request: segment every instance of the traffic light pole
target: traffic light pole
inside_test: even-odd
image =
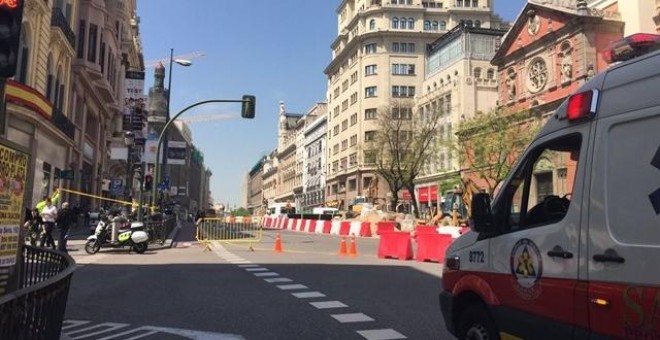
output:
[[[252,104],[252,110],[254,110],[254,97],[251,97],[240,100],[208,100],[195,103],[185,108],[169,119],[164,126],[159,136],[156,155],[156,162],[154,168],[153,181],[151,197],[151,208],[153,208],[156,202],[157,187],[161,184],[160,175],[160,161],[161,149],[164,137],[167,135],[167,131],[174,121],[174,120],[187,111],[193,108],[204,104],[215,103],[235,103]],[[163,156],[167,159],[167,154]]]

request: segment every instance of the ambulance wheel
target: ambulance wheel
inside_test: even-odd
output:
[[[133,248],[137,253],[142,254],[146,251],[148,246],[147,242],[142,242],[133,245]]]
[[[493,340],[500,339],[497,329],[492,319],[486,309],[481,305],[474,305],[467,308],[461,315],[458,326],[459,334],[459,339],[466,340]]]

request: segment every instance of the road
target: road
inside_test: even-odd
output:
[[[440,284],[441,264],[378,259],[376,255],[377,239],[357,238],[357,257],[338,256],[340,238],[334,236],[287,231],[281,232],[283,253],[273,253],[276,231],[265,231],[262,242],[254,245],[254,253],[245,245],[213,244],[210,252],[194,242],[192,226],[181,228],[173,248],[149,251],[142,255],[115,250],[105,250],[95,255],[85,255],[81,241],[71,241],[70,252],[79,265],[71,285],[63,333],[74,339],[347,339],[452,339],[445,329],[439,309],[437,295]]]

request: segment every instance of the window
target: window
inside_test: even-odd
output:
[[[408,29],[412,30],[415,29],[415,22],[414,18],[409,18],[408,21]]]
[[[355,113],[351,115],[350,120],[350,125],[353,126],[353,125],[357,124],[358,116],[357,118],[357,113]]]
[[[446,30],[447,26],[445,21],[440,21],[439,24],[439,29],[442,31]]]
[[[340,111],[340,107],[338,106],[336,106],[333,110],[333,118],[338,116]]]
[[[346,91],[348,89],[349,85],[349,81],[347,80],[346,80],[342,82],[342,93]]]
[[[341,107],[341,111],[343,112],[347,110],[348,108],[348,99],[347,99],[343,101]]]
[[[392,20],[392,29],[399,29],[399,19],[397,17],[393,17]],[[403,22],[405,23],[405,18]]]
[[[339,125],[335,125],[337,126],[334,126],[333,131],[333,136],[337,136],[339,133]]]
[[[350,179],[348,182],[348,191],[355,191],[357,188],[356,182],[357,183],[356,179]]]
[[[365,112],[365,120],[373,120],[377,118],[377,109],[373,108],[369,109],[366,109]]]
[[[415,95],[415,87],[413,86],[399,86],[395,85],[393,86],[392,87],[392,96],[395,97],[414,97]]]
[[[347,159],[348,158],[345,157],[341,158],[340,163],[340,169],[346,169],[347,167]]]
[[[86,29],[86,21],[84,20],[80,20],[79,24],[78,33],[77,54],[77,58],[81,59],[84,58],[85,37]]]
[[[520,162],[521,166],[511,179],[503,194],[501,210],[508,213],[508,220],[509,231],[513,231],[557,222],[563,219],[571,205],[571,197],[579,158],[581,139],[580,135],[570,135],[545,144],[528,154],[528,158]]]
[[[473,27],[473,21],[471,20],[466,20],[465,22],[465,26],[469,27]]]
[[[478,7],[478,0],[472,0],[472,7]],[[466,1],[467,3],[467,0]]]
[[[27,36],[28,32],[26,30],[25,26],[23,26],[20,37],[17,62],[16,74],[14,78],[19,82],[25,84],[27,83],[28,68],[29,58],[29,41]]]
[[[341,143],[341,149],[342,151],[347,149],[348,147],[348,140],[343,140]]]
[[[341,128],[342,131],[346,130],[348,127],[348,119],[346,119],[342,121]]]
[[[425,20],[424,23],[424,30],[426,31],[430,31],[431,29],[431,21],[429,20]]]
[[[369,87],[365,88],[365,97],[376,97],[377,93],[377,87],[373,86],[371,87]]]
[[[415,65],[413,64],[392,64],[392,74],[395,75],[414,75],[415,73]]]
[[[338,98],[340,94],[340,89],[341,88],[337,87],[334,90],[334,98]]]
[[[473,73],[473,77],[477,79],[481,78],[481,69],[480,67],[476,67],[475,69],[474,67]]]
[[[351,84],[355,83],[356,81],[357,83],[358,77],[358,72],[356,71],[352,74],[351,75]]]
[[[367,44],[363,47],[365,47],[365,54],[372,54],[376,53],[377,49],[377,44],[375,43],[369,43],[371,44]]]
[[[432,23],[431,29],[433,30],[431,31],[438,31],[438,21],[435,21],[435,19]]]
[[[475,20],[475,27],[477,28],[481,28],[481,21],[479,20]]]
[[[367,65],[365,68],[365,74],[366,76],[375,75],[377,74],[377,65]]]
[[[340,161],[334,161],[332,164],[332,171],[335,172],[338,170],[339,162]],[[337,186],[335,185],[333,185],[333,191],[335,194],[337,190]]]
[[[53,103],[54,103],[54,99],[53,95],[55,91],[54,88],[57,84],[53,84],[55,80],[54,81],[54,77],[53,73],[54,73],[53,67],[52,54],[49,54],[47,58],[46,71],[47,71],[46,94],[47,99]]]
[[[352,153],[354,154],[349,155],[349,166],[356,166],[357,164],[357,153]]]
[[[376,150],[365,150],[364,153],[364,163],[367,164],[372,164],[376,162],[377,156]]]
[[[369,23],[369,29],[372,30],[372,31],[376,29],[376,23],[375,19],[371,19]]]
[[[351,94],[350,101],[351,105],[355,104],[357,101],[358,97],[358,93],[357,92],[353,92],[355,93]]]
[[[350,137],[350,146],[355,146],[357,143],[357,135],[354,135]]]
[[[98,26],[93,24],[90,24],[89,30],[88,49],[88,53],[87,60],[90,62],[96,62],[96,54],[97,42]]]
[[[399,53],[415,53],[415,44],[413,43],[397,42],[393,42],[392,45],[392,52]]]
[[[487,71],[487,75],[486,76],[488,80],[493,80],[494,78],[494,70],[491,68],[490,67]]]
[[[106,45],[103,38],[103,33],[101,33],[100,38],[100,43],[99,60],[99,64],[101,69],[101,73],[105,73],[105,66],[106,66],[105,62],[106,58],[105,59],[106,51]]]
[[[334,145],[333,148],[333,155],[335,155],[339,153],[339,145],[338,143]]]
[[[459,7],[463,7],[463,0],[456,0],[456,6]],[[469,1],[471,0],[466,0]]]
[[[405,107],[401,107],[399,108],[392,108],[391,115],[392,119],[395,120],[408,120],[412,119],[412,108]]]
[[[374,141],[376,138],[376,131],[365,131],[365,141]]]

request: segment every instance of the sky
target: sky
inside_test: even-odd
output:
[[[256,95],[256,116],[254,120],[240,119],[240,103],[203,105],[184,113],[181,118],[217,114],[228,114],[236,118],[192,123],[193,144],[203,152],[206,165],[213,173],[210,187],[214,201],[239,206],[242,201],[242,183],[246,182],[245,175],[260,158],[276,147],[279,102],[284,101],[288,113],[305,113],[316,103],[325,100],[327,81],[323,71],[331,60],[331,44],[337,35],[337,15],[335,11],[341,0],[188,0],[138,0],[138,12],[145,62],[169,57],[171,48],[176,56],[202,51],[204,56],[192,60],[193,65],[185,67],[174,64],[171,93],[171,109],[172,115],[189,105],[202,100],[215,99],[240,100],[243,94]],[[495,3],[495,12],[508,21],[513,21],[525,4],[526,0],[489,0]],[[148,68],[145,92],[153,85],[153,68]]]

